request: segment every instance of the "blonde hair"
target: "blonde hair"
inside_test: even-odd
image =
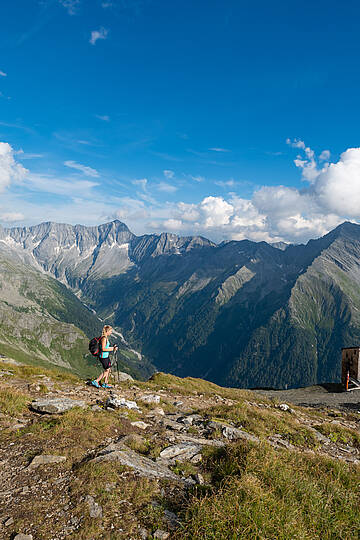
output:
[[[102,330],[102,337],[105,337],[106,336],[108,331],[113,329],[110,325],[105,325]]]

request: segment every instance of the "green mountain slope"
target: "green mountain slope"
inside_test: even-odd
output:
[[[51,364],[89,378],[99,372],[100,365],[88,352],[88,339],[101,332],[102,323],[94,313],[90,310],[68,289],[58,281],[14,259],[1,254],[0,259],[0,354],[27,363],[47,366]],[[146,364],[143,373],[138,357],[126,347],[121,346],[119,353],[119,368],[138,376],[147,375],[151,369]]]

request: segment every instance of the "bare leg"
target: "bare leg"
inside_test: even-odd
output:
[[[104,373],[105,381],[104,379],[105,384],[108,384],[109,375],[110,375],[111,368],[110,368],[106,370],[105,369]]]

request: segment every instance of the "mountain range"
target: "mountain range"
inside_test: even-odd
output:
[[[0,256],[24,266],[45,280],[55,277],[62,294],[71,295],[83,306],[90,321],[92,314],[83,304],[94,310],[99,317],[117,328],[132,347],[141,351],[145,358],[159,369],[182,376],[190,375],[207,379],[226,386],[287,388],[337,381],[340,375],[341,347],[357,345],[360,341],[360,225],[345,222],[320,239],[311,240],[305,245],[271,245],[265,242],[237,241],[224,242],[218,245],[202,237],[181,237],[168,233],[137,236],[118,220],[98,226],[90,227],[45,222],[34,227],[0,228]],[[82,321],[70,321],[86,330]]]

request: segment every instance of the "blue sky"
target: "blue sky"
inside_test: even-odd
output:
[[[357,2],[285,2],[142,0],[4,0],[0,7],[0,211],[0,223],[4,226],[29,225],[49,220],[73,223],[95,224],[117,218],[125,222],[136,233],[169,231],[179,234],[202,234],[216,241],[235,239],[302,241],[323,234],[345,219],[356,221],[360,218],[359,47],[360,7]]]

